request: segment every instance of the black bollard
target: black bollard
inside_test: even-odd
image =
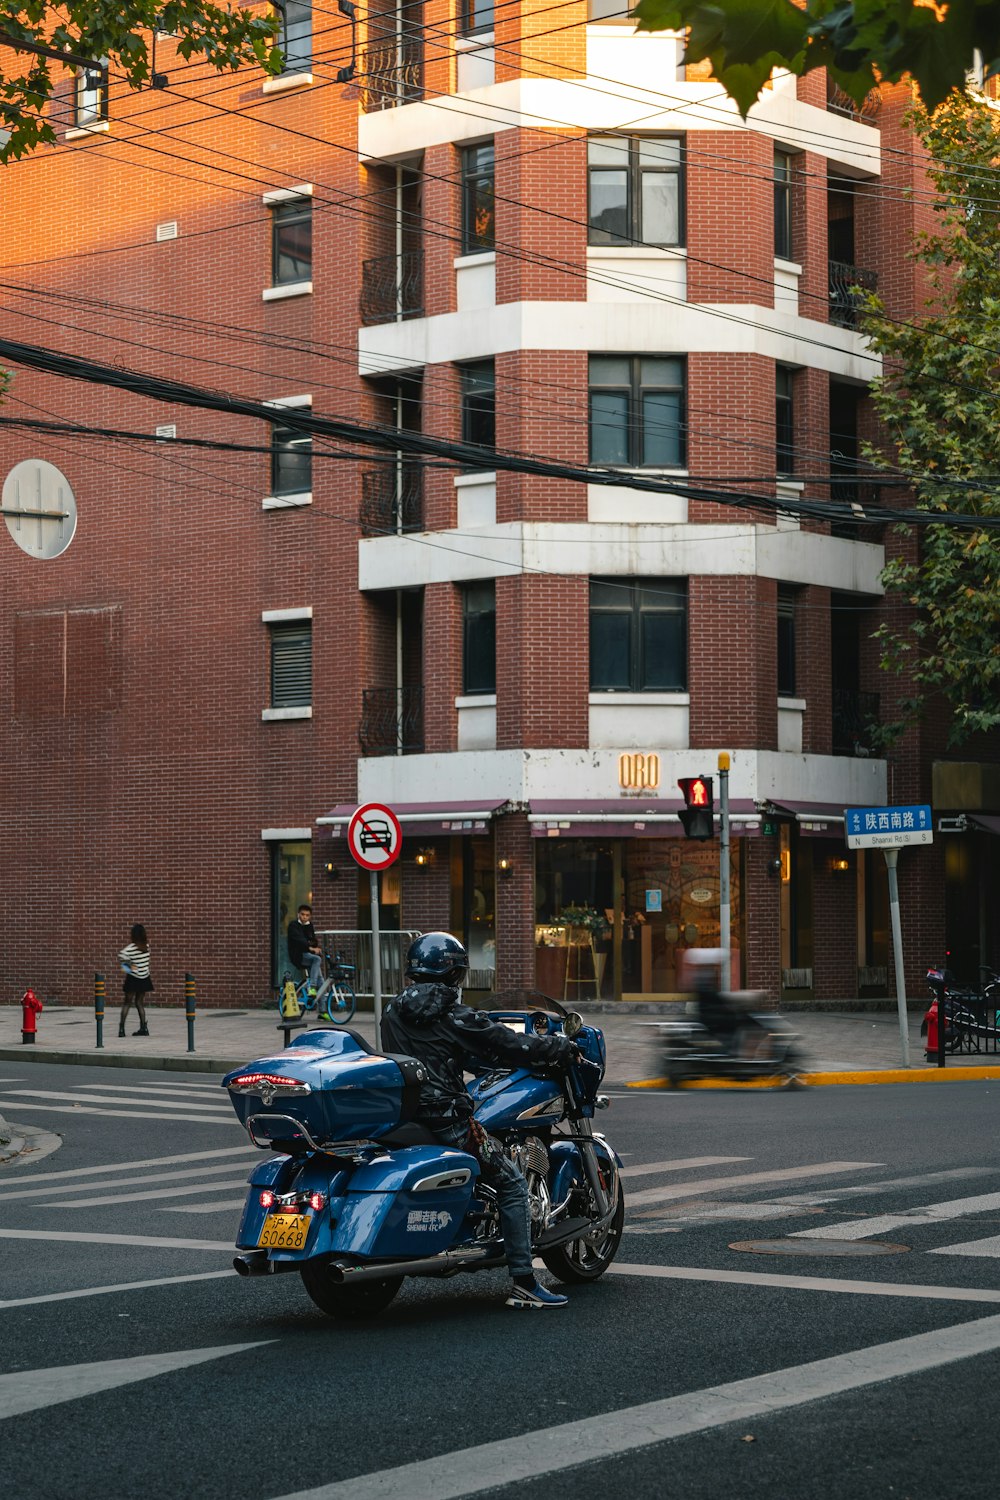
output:
[[[196,1011],[196,988],[194,976],[186,972],[185,979],[185,997],[187,1032],[187,1053],[195,1053],[194,1030]]]
[[[103,1049],[103,1027],[105,1011],[105,976],[99,972],[94,974],[94,1001],[96,1028],[96,1049]]]

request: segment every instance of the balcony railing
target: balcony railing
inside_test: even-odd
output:
[[[368,48],[362,56],[360,81],[362,108],[366,113],[395,107],[423,98],[423,40],[421,34],[404,32],[400,35],[386,37]]]
[[[402,459],[394,463],[389,462],[362,472],[362,493],[360,519],[363,534],[367,537],[423,530],[423,469],[419,463],[411,459]]]
[[[362,756],[369,757],[423,753],[423,689],[419,685],[399,689],[392,687],[363,689],[362,715],[359,727],[359,743]]]
[[[362,324],[366,326],[420,316],[422,312],[422,280],[423,258],[422,251],[413,251],[399,255],[376,257],[363,262],[359,311]]]
[[[830,322],[836,326],[847,328],[857,328],[859,311],[863,303],[862,293],[877,290],[877,274],[850,264],[830,260],[829,269]]]
[[[827,99],[827,110],[858,120],[870,122],[876,118],[880,110],[882,99],[880,89],[876,86],[871,89],[859,105],[831,79],[828,78]]]
[[[879,694],[848,689],[834,689],[832,695],[832,750],[835,755],[869,756],[873,754],[873,731],[879,723]]]

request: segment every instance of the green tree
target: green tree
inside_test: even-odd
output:
[[[986,100],[955,93],[934,112],[915,107],[909,123],[930,154],[929,174],[936,189],[937,230],[918,238],[913,254],[925,269],[930,293],[927,316],[913,321],[891,320],[878,296],[868,295],[863,324],[875,350],[883,356],[883,374],[871,389],[892,453],[869,447],[865,457],[895,464],[911,478],[918,508],[932,515],[960,511],[996,525],[1000,510],[1000,115]],[[914,532],[899,527],[905,540],[882,574],[887,591],[906,605],[898,622],[881,626],[882,665],[906,683],[899,722],[886,727],[890,738],[919,716],[931,696],[942,695],[952,711],[950,744],[1000,726],[1000,543],[995,529],[936,525],[932,521]]]
[[[109,60],[110,70],[133,86],[140,86],[150,78],[150,41],[154,27],[177,35],[179,54],[186,59],[199,53],[218,70],[233,69],[256,60],[268,73],[280,70],[281,56],[274,46],[276,23],[274,12],[262,15],[242,6],[231,8],[198,0],[93,0],[66,0],[56,8],[41,0],[16,8],[0,0],[0,132],[9,136],[0,147],[0,161],[21,157],[39,144],[56,140],[44,109],[65,63],[51,54],[67,54],[74,59]]]
[[[961,89],[978,50],[988,74],[1000,71],[1000,7],[995,0],[951,0],[937,5],[930,0],[805,0],[799,5],[790,0],[640,0],[634,12],[645,30],[687,30],[689,61],[710,60],[714,75],[746,115],[776,66],[801,74],[822,66],[858,104],[880,78],[895,83],[907,74],[917,82],[923,102],[932,109],[956,87]]]

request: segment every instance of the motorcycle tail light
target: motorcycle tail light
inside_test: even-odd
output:
[[[260,1192],[259,1197],[260,1206],[264,1208],[269,1208],[273,1206],[275,1202],[275,1195],[272,1190],[266,1189]]]
[[[309,1194],[307,1200],[309,1207],[315,1211],[320,1211],[326,1206],[326,1194],[318,1191]]]
[[[282,1094],[310,1092],[310,1087],[307,1083],[289,1076],[258,1072],[252,1072],[235,1076],[228,1085],[231,1092],[256,1092],[263,1086],[267,1086]]]

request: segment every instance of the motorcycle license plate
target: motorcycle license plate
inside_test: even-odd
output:
[[[309,1214],[279,1213],[267,1214],[258,1242],[258,1248],[268,1248],[284,1250],[300,1250],[304,1248],[307,1239],[310,1220]]]

